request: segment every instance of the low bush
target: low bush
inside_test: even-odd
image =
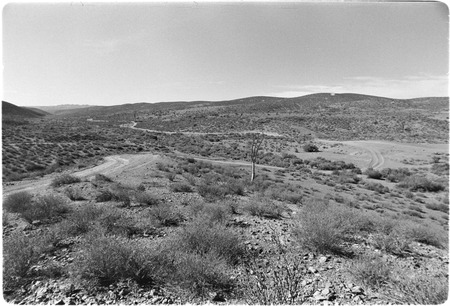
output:
[[[332,205],[322,200],[316,199],[304,205],[300,213],[297,225],[294,231],[294,233],[301,245],[315,251],[322,253],[340,253],[344,251],[343,247],[343,243],[352,239],[358,228],[358,215],[353,209],[336,205]]]
[[[303,145],[303,150],[306,152],[318,152],[319,150],[319,148],[315,145],[310,143]]]
[[[443,275],[435,277],[430,275],[411,273],[398,273],[397,277],[392,279],[392,286],[394,290],[391,290],[388,299],[397,304],[406,305],[437,305],[444,304],[448,298],[448,278]]]
[[[22,217],[29,222],[37,220],[41,221],[46,220],[50,220],[56,217],[61,216],[69,212],[69,207],[66,199],[61,196],[53,194],[48,194],[37,197],[30,207],[21,213]]]
[[[204,222],[203,218],[196,218],[185,226],[179,233],[176,239],[178,246],[182,251],[196,253],[200,255],[212,254],[220,258],[222,258],[229,264],[236,264],[242,260],[243,260],[246,254],[246,250],[242,236],[223,225],[216,222]]]
[[[269,265],[264,265],[255,261],[251,262],[246,268],[242,283],[244,298],[247,304],[270,305],[300,305],[306,303],[305,296],[307,295],[302,285],[305,276],[301,271],[306,268],[301,255],[295,252],[289,252],[285,250],[280,250],[281,255],[279,264]]]
[[[197,183],[197,179],[192,174],[188,173],[183,173],[182,175],[191,186],[195,186]]]
[[[207,297],[211,291],[230,291],[231,288],[234,287],[235,281],[232,276],[231,270],[224,259],[212,253],[200,254],[188,251],[175,251],[167,257],[173,262],[165,269],[171,272],[166,279],[169,283],[176,284],[192,293],[194,296]]]
[[[31,205],[33,196],[29,193],[25,191],[21,192],[20,192],[9,195],[3,202],[3,209],[4,209],[9,212],[16,213],[21,213],[28,209]]]
[[[104,212],[104,210],[92,204],[87,204],[82,206],[78,209],[73,211],[67,218],[64,225],[66,233],[72,236],[76,236],[82,234],[84,234],[95,228],[95,222]]]
[[[371,168],[367,169],[364,173],[365,174],[370,178],[374,179],[378,179],[378,180],[382,179],[382,173],[378,171]]]
[[[350,271],[353,276],[357,282],[361,283],[370,288],[374,289],[378,289],[384,286],[389,283],[392,271],[392,267],[379,255],[374,254],[370,255],[366,254],[359,256],[356,260],[352,262]]]
[[[3,239],[3,285],[4,289],[14,289],[24,284],[30,268],[39,261],[39,256],[48,248],[46,238],[46,236],[27,236],[20,232],[17,232]]]
[[[189,193],[193,191],[191,186],[183,182],[178,182],[180,183],[175,183],[170,186],[171,191],[176,192],[184,192]]]
[[[101,174],[96,174],[94,178],[96,181],[103,182],[113,182],[113,180],[105,175]]]
[[[401,182],[397,186],[401,188],[406,188],[410,190],[411,191],[432,192],[436,192],[440,191],[445,190],[446,186],[442,184],[428,180],[426,177],[415,175],[413,175],[406,178]]]
[[[74,201],[78,201],[85,200],[85,198],[83,197],[81,189],[77,187],[73,187],[69,186],[64,191],[64,192],[70,200]]]
[[[226,222],[229,216],[232,211],[231,207],[229,205],[230,201],[220,201],[222,202],[210,203],[196,203],[190,206],[191,213],[194,218],[198,218],[200,217],[206,222],[213,222],[223,224]]]
[[[380,171],[383,177],[384,178],[389,181],[394,182],[399,182],[403,180],[407,177],[411,175],[411,172],[406,168],[390,169],[392,168],[386,168]]]
[[[383,185],[379,183],[375,183],[365,182],[364,185],[365,188],[369,190],[377,192],[381,194],[388,193],[390,192],[390,189],[386,186]]]
[[[162,226],[178,226],[185,218],[174,206],[167,203],[161,203],[157,205],[152,207],[150,211],[150,216],[158,223]]]
[[[155,196],[147,192],[137,192],[135,195],[135,199],[139,204],[146,205],[158,205],[159,201]]]
[[[166,178],[170,181],[173,182],[175,180],[176,176],[176,174],[174,173],[169,172],[165,174]]]
[[[80,182],[82,180],[80,178],[72,175],[67,174],[63,174],[63,175],[58,176],[52,180],[51,186],[54,187],[60,187],[60,186],[69,184],[76,183]]]
[[[432,203],[428,203],[424,206],[429,209],[443,212],[448,214],[449,212],[449,205],[447,204]]]
[[[245,210],[249,212],[253,216],[268,218],[279,219],[282,217],[282,213],[287,209],[284,205],[278,204],[273,201],[269,199],[260,197],[256,197],[249,200],[249,201],[244,207]]]
[[[82,246],[82,251],[75,262],[75,273],[86,279],[95,281],[102,285],[108,285],[126,279],[131,279],[140,284],[151,284],[158,269],[158,261],[151,252],[141,245],[136,242],[121,237],[105,236],[98,233],[92,233]]]
[[[111,201],[113,198],[113,193],[108,189],[101,189],[103,190],[99,190],[99,192],[96,196],[95,198],[96,202],[104,202]]]

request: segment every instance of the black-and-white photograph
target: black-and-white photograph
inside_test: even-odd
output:
[[[11,2],[2,6],[2,278],[3,304],[20,305],[154,305],[159,304],[222,305],[437,305],[447,303],[449,284],[449,8],[445,3],[432,1],[176,1],[174,2],[152,1],[130,2]]]

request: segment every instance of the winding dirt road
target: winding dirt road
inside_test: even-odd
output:
[[[367,168],[377,169],[384,165],[385,159],[382,153],[375,146],[380,142],[374,141],[367,141],[363,140],[359,141],[336,141],[320,139],[316,139],[319,141],[325,143],[334,144],[338,143],[354,147],[365,150],[370,154],[371,158]]]
[[[92,176],[98,173],[105,174],[109,174],[120,171],[129,164],[129,160],[123,158],[119,156],[109,156],[104,158],[105,162],[100,165],[91,168],[77,171],[70,174],[82,178]],[[7,195],[13,193],[21,191],[38,192],[41,190],[45,190],[51,183],[55,176],[60,174],[51,174],[41,179],[35,180],[26,180],[18,182],[12,183],[7,183],[6,186],[3,186],[3,195]]]

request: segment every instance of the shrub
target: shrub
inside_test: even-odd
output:
[[[430,227],[406,221],[399,225],[407,238],[415,241],[421,243],[437,247],[437,248],[441,248],[447,240],[443,235],[438,232]]]
[[[4,238],[3,243],[3,284],[4,288],[16,288],[23,284],[24,280],[28,273],[30,268],[37,262],[42,252],[46,250],[47,246],[46,236],[33,237],[24,235],[23,233],[17,232],[8,237]]]
[[[200,254],[194,252],[184,251],[177,251],[168,256],[172,261],[171,266],[172,270],[170,275],[166,278],[171,282],[177,284],[193,293],[197,296],[205,297],[209,297],[208,294],[212,291],[229,291],[233,286],[235,282],[228,266],[224,259],[212,253]]]
[[[255,261],[250,263],[246,269],[243,279],[244,297],[248,304],[269,305],[300,305],[306,302],[305,297],[306,295],[302,285],[302,281],[306,276],[299,271],[306,269],[302,256],[296,252],[290,252],[284,249],[279,249],[280,257],[280,264],[274,265],[264,265]]]
[[[373,236],[373,243],[374,247],[385,252],[394,254],[398,255],[402,255],[405,251],[409,250],[411,240],[406,237],[398,228],[394,228],[392,232],[388,233],[378,233]]]
[[[66,198],[53,194],[49,194],[47,195],[39,196],[32,205],[28,209],[21,213],[22,217],[29,222],[37,220],[49,220],[56,217],[63,215],[69,211],[69,207],[67,204]]]
[[[449,212],[449,205],[447,204],[429,203],[428,203],[425,205],[428,209],[440,211],[448,214]]]
[[[389,193],[389,188],[379,183],[373,183],[365,182],[364,187],[369,190],[371,190],[380,193],[380,194]]]
[[[406,168],[390,169],[392,168],[386,168],[380,171],[383,177],[389,181],[394,182],[398,182],[403,180],[407,177],[411,175],[411,172]]]
[[[434,182],[429,180],[425,177],[416,175],[412,175],[412,176],[405,178],[406,179],[397,185],[402,188],[407,188],[411,191],[432,192],[437,192],[443,190],[445,190],[445,186],[439,183]]]
[[[397,278],[393,279],[392,284],[393,290],[388,297],[397,304],[408,305],[435,305],[444,304],[448,297],[448,278],[444,276],[435,277],[428,275],[418,274],[414,275],[405,273],[399,273]]]
[[[6,211],[14,213],[21,213],[28,209],[31,205],[32,201],[32,195],[29,193],[25,191],[21,192],[20,192],[9,195],[4,201],[3,203],[3,207]]]
[[[265,198],[258,197],[252,199],[246,204],[244,208],[253,216],[278,219],[282,217],[282,214],[285,210],[285,206],[276,203],[270,200]]]
[[[102,174],[96,174],[94,179],[97,181],[110,182],[114,181],[110,178]]]
[[[157,221],[160,225],[165,226],[177,226],[181,222],[184,220],[184,216],[171,205],[167,203],[161,203],[151,208],[150,213],[151,217]]]
[[[321,200],[313,200],[305,205],[299,214],[299,218],[297,226],[294,231],[294,234],[303,246],[321,253],[339,253],[343,251],[342,243],[349,240],[351,240],[357,226],[357,214],[351,208],[332,205]]]
[[[75,201],[83,200],[85,199],[82,194],[81,188],[73,187],[70,186],[66,188],[64,192],[68,197],[70,200]]]
[[[82,206],[78,209],[71,213],[65,222],[65,230],[69,235],[74,236],[80,235],[88,232],[95,227],[95,222],[103,212],[103,209],[101,209],[92,204],[87,204]]]
[[[182,175],[190,185],[195,186],[197,181],[195,177],[191,174],[189,173],[185,173]]]
[[[221,224],[213,222],[206,222],[201,218],[196,218],[181,230],[177,238],[177,245],[184,251],[196,253],[200,255],[211,254],[223,259],[230,264],[236,264],[246,256],[246,249],[242,237],[232,230]]]
[[[306,152],[318,152],[319,150],[317,146],[313,144],[309,143],[310,144],[306,144],[303,146],[303,150]]]
[[[185,192],[189,193],[193,191],[190,185],[185,184],[187,183],[179,182],[181,183],[176,183],[171,185],[170,188],[173,192]]]
[[[152,283],[158,267],[157,261],[153,254],[141,245],[136,242],[123,238],[103,236],[100,234],[96,233],[90,235],[82,247],[82,251],[80,257],[76,259],[75,265],[76,269],[76,273],[89,280],[94,280],[103,285],[108,285],[124,279],[132,279],[139,283]]]
[[[173,182],[175,180],[176,176],[176,174],[174,173],[169,172],[165,174],[166,178],[170,181]]]
[[[382,178],[382,173],[378,171],[371,168],[367,169],[364,173],[365,174],[370,178],[374,179],[378,179],[378,180]]]
[[[98,193],[95,198],[96,202],[104,202],[111,201],[113,198],[113,193],[108,189],[103,189],[99,191],[99,195]]]
[[[377,255],[362,255],[356,260],[352,263],[350,271],[355,279],[359,282],[369,287],[374,289],[378,289],[389,283],[392,270],[392,268],[381,256]]]
[[[81,179],[75,176],[67,174],[63,174],[63,175],[58,176],[52,180],[51,186],[54,187],[59,187],[63,185],[75,183],[77,183],[81,181]]]
[[[197,218],[201,217],[205,222],[212,222],[224,224],[228,218],[228,217],[231,212],[231,208],[226,204],[229,202],[218,202],[213,204],[211,203],[197,203],[191,206],[191,212],[194,217]]]
[[[144,205],[158,205],[159,201],[155,196],[146,192],[139,192],[135,194],[136,203],[137,202]]]

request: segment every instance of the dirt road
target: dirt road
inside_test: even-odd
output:
[[[109,174],[119,172],[129,164],[129,160],[124,158],[120,156],[109,156],[104,158],[105,162],[100,165],[87,169],[70,173],[73,175],[82,178],[92,176],[98,173],[105,174]],[[41,179],[35,180],[26,180],[18,182],[11,183],[7,183],[6,186],[3,186],[3,195],[7,195],[13,193],[21,191],[27,191],[35,193],[46,189],[50,185],[52,181],[58,174],[53,173],[53,174],[48,175]]]

